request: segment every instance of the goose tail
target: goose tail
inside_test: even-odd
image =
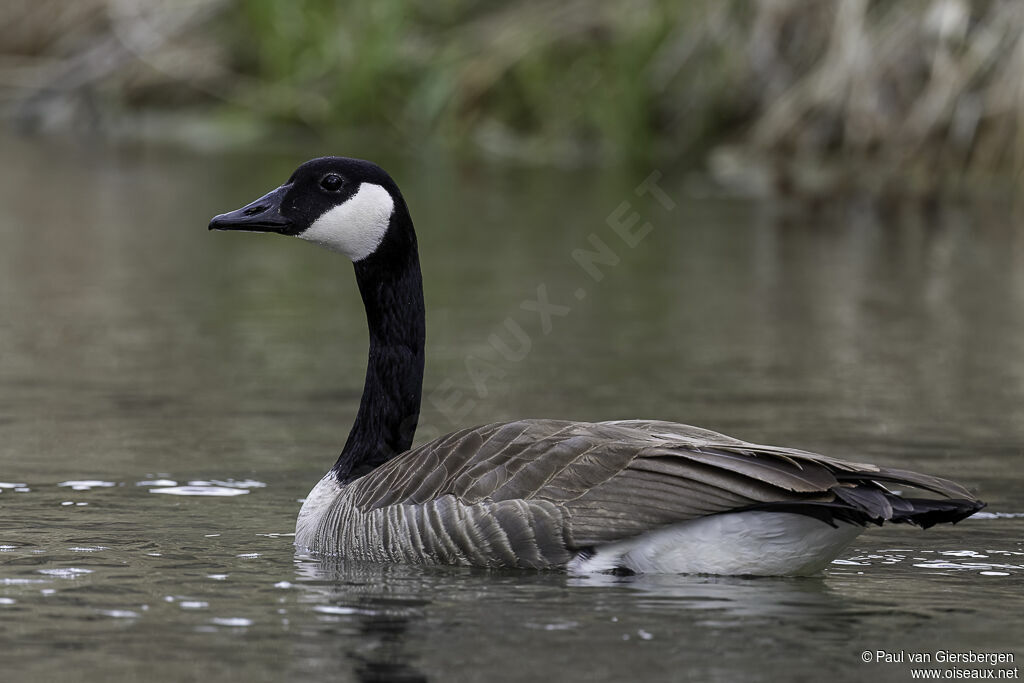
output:
[[[985,507],[985,503],[972,497],[940,498],[906,497],[888,490],[876,483],[874,487],[864,486],[845,487],[840,486],[833,489],[838,500],[845,503],[854,521],[879,525],[885,522],[910,524],[926,529],[940,523],[957,523]]]
[[[833,526],[840,522],[863,526],[890,523],[910,524],[925,529],[943,523],[956,523],[983,509],[987,505],[957,483],[940,478],[909,471],[886,468],[868,469],[852,468],[851,470],[835,472],[837,484],[829,488],[833,500],[786,501],[753,506],[757,509],[792,512],[815,517]],[[926,491],[943,497],[926,497],[903,495],[903,487]],[[899,488],[895,490],[888,488],[894,485]]]
[[[940,523],[957,523],[984,508],[985,504],[960,484],[949,480],[906,470],[880,467],[876,472],[859,472],[841,473],[837,478],[841,484],[833,489],[838,499],[861,509],[871,522],[878,524],[885,522],[904,523],[915,525],[925,529]],[[905,496],[890,490],[891,486],[902,488],[907,487],[937,494],[942,498]]]

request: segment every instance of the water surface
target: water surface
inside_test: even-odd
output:
[[[745,438],[940,474],[960,480],[991,503],[986,513],[950,528],[879,528],[861,537],[822,578],[570,577],[561,574],[355,565],[294,554],[290,536],[300,500],[336,457],[358,403],[368,342],[350,265],[335,255],[272,235],[207,234],[208,217],[248,202],[285,178],[305,154],[202,156],[154,150],[110,150],[5,138],[0,197],[0,667],[15,680],[550,680],[780,680],[909,680],[910,664],[863,663],[863,650],[1011,652],[1024,658],[1024,499],[1024,235],[1006,210],[949,207],[931,211],[844,206],[813,214],[701,196],[683,175],[660,179],[674,206],[635,190],[654,168],[611,174],[451,167],[405,159],[390,162],[417,222],[427,291],[428,358],[421,440],[469,424],[527,416],[602,419],[649,417],[689,422]],[[503,360],[489,345],[490,334],[509,337],[506,319],[518,322],[530,340],[521,360]],[[575,249],[593,249],[596,236],[616,254],[598,281],[572,257]],[[521,304],[540,292],[560,308],[546,321]],[[628,224],[632,247],[611,226]]]

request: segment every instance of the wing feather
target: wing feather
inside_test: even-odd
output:
[[[429,505],[433,518],[418,520],[420,540],[434,554],[464,558],[472,544],[484,544],[495,557],[516,556],[518,566],[539,566],[567,548],[616,540],[696,517],[748,508],[804,510],[818,505],[827,521],[832,519],[831,509],[841,510],[844,519],[878,521],[887,519],[915,522],[913,505],[896,497],[876,482],[893,482],[920,488],[954,499],[947,507],[927,505],[928,520],[953,521],[977,509],[977,501],[962,486],[936,477],[836,459],[805,451],[753,444],[699,428],[669,422],[637,420],[591,423],[550,420],[522,420],[464,429],[406,452],[352,483],[352,505],[362,513],[392,506],[422,505],[448,497],[460,508]],[[463,520],[469,509],[479,511]]]

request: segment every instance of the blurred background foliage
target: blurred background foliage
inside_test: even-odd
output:
[[[0,4],[0,110],[8,123],[23,130],[172,139],[198,145],[244,144],[309,136],[330,140],[359,136],[413,152],[494,157],[519,163],[569,166],[635,162],[704,167],[721,184],[748,194],[826,196],[842,191],[923,196],[1014,188],[1024,166],[1024,6],[1019,0],[476,0],[377,0],[368,3],[301,0],[7,0]]]

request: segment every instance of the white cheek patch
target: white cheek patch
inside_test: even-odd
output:
[[[299,237],[345,255],[353,261],[358,261],[372,254],[379,246],[388,228],[394,205],[393,199],[389,192],[380,185],[363,182],[355,194],[342,204],[332,208],[315,220]]]

